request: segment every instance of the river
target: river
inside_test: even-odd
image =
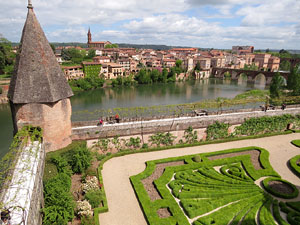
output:
[[[99,117],[96,112],[103,109],[144,106],[167,105],[197,102],[208,99],[213,99],[219,97],[231,98],[248,90],[255,88],[263,89],[264,86],[228,80],[211,79],[207,80],[162,84],[140,85],[128,87],[106,88],[91,91],[83,92],[77,94],[71,98],[72,108],[73,113],[72,117],[72,121],[97,119]],[[1,126],[0,133],[0,159],[7,152],[12,141],[12,137],[13,129],[9,105],[0,105],[0,122]]]

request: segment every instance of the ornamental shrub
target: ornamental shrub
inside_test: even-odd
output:
[[[82,173],[91,165],[92,157],[90,150],[85,147],[78,147],[74,149],[68,152],[67,151],[68,162],[70,165],[74,173]]]
[[[229,125],[230,124],[221,123],[217,121],[215,123],[208,126],[206,131],[207,135],[207,140],[221,139],[229,137],[228,131]]]
[[[86,178],[86,182],[82,184],[82,188],[83,192],[87,193],[93,190],[95,190],[99,189],[98,182],[98,180],[96,176],[91,176],[93,177],[88,177]]]
[[[93,212],[90,204],[87,200],[82,200],[84,201],[77,201],[76,207],[76,211],[79,216],[84,216],[89,217],[93,216]]]
[[[92,208],[96,208],[100,206],[101,202],[102,201],[104,197],[102,192],[99,188],[98,190],[92,190],[86,193],[85,195],[85,199],[88,200],[92,207]]]
[[[71,176],[72,172],[68,163],[67,160],[59,155],[55,155],[51,158],[51,162],[55,164],[56,167],[58,172],[61,173],[67,174]]]
[[[43,220],[43,224],[47,225],[58,224],[64,225],[68,223],[67,222],[72,220],[74,216],[74,206],[73,197],[70,191],[71,183],[71,179],[69,175],[63,173],[59,173],[58,175],[53,178],[49,179],[44,185],[44,196],[45,206],[42,210],[44,215]]]

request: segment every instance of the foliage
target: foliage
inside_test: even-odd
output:
[[[63,60],[67,61],[71,61],[73,63],[80,64],[87,56],[86,50],[73,48],[63,48],[62,51],[61,55]]]
[[[300,119],[300,117],[287,114],[284,114],[286,115],[267,117],[268,116],[262,117],[246,119],[241,126],[236,127],[235,131],[237,135],[253,135],[271,132],[277,132],[284,131],[289,123],[294,122],[299,123]]]
[[[63,173],[59,173],[58,175],[53,178],[49,179],[44,186],[44,196],[45,206],[42,210],[44,215],[43,220],[43,224],[47,225],[54,224],[67,224],[67,222],[72,220],[74,216],[74,205],[73,198],[70,192],[71,183],[71,179],[69,175]]]
[[[206,134],[207,132],[207,140],[222,139],[229,137],[228,131],[229,125],[230,124],[221,123],[217,121],[215,123],[208,126],[207,129]]]
[[[70,80],[69,83],[72,89],[77,90],[81,90],[79,91],[85,90],[83,91],[91,90],[103,87],[104,81],[105,83],[104,79],[99,77],[99,73],[90,71],[91,72],[87,74],[85,78],[81,78],[77,80]]]
[[[69,160],[69,163],[74,173],[82,173],[91,165],[92,157],[92,153],[88,150],[90,149],[77,147],[78,148],[76,148],[68,153],[69,157],[72,153],[72,155]]]
[[[65,159],[68,163],[69,164],[70,159],[71,161],[72,154],[69,154],[70,151],[73,152],[73,149],[78,148],[86,148],[86,141],[73,141],[71,144],[66,147],[59,150],[53,152],[49,152],[46,154],[45,165],[44,174],[43,178],[44,182],[54,177],[58,174],[57,167],[53,162],[52,159],[53,158],[61,157]]]
[[[88,200],[88,201],[92,207],[93,208],[99,207],[103,199],[103,195],[102,191],[98,189],[99,190],[94,190],[90,191],[85,194],[85,199]]]
[[[297,147],[300,147],[300,140],[293,140],[291,143]]]
[[[110,141],[110,139],[99,139],[95,145],[93,146],[98,147],[103,151],[104,151],[104,152],[108,150],[109,145]]]
[[[19,130],[15,136],[14,135],[13,141],[9,149],[9,151],[0,161],[0,189],[2,189],[4,184],[12,179],[12,176],[10,176],[10,172],[14,169],[17,162],[17,156],[19,156],[21,151],[22,151],[24,146],[26,146],[29,141],[33,142],[36,141],[41,142],[42,140],[42,131],[40,127],[34,127],[30,125],[28,125]]]
[[[1,86],[0,89],[0,96],[3,92],[3,90]]]
[[[134,84],[135,84],[135,80],[133,79],[133,75],[128,75],[130,76],[122,77],[124,76],[119,76],[115,79],[112,79],[112,83],[110,84],[114,87],[121,86],[130,86]]]
[[[149,142],[151,142],[151,145],[156,145],[158,147],[161,145],[169,146],[174,144],[173,143],[176,137],[171,133],[170,132],[164,133],[163,133],[160,132],[155,134],[151,136],[150,135]]]
[[[270,97],[272,98],[276,98],[280,97],[282,87],[284,86],[284,81],[282,75],[281,77],[279,72],[275,73],[275,75],[272,79],[270,86]]]
[[[140,147],[141,141],[140,137],[135,137],[137,138],[130,137],[129,141],[127,141],[125,145],[130,148],[131,148],[131,147],[135,149]]]
[[[12,51],[12,47],[11,42],[6,39],[0,35],[0,74],[4,74],[2,73],[8,74],[12,74],[15,62],[16,54]]]
[[[91,216],[82,216],[81,219],[81,225],[95,225],[95,222],[93,217]]]
[[[105,48],[119,48],[118,44],[107,44],[106,43]]]
[[[190,143],[188,144],[194,143],[198,141],[198,138],[197,131],[193,131],[193,129],[190,125],[184,132],[184,135],[185,143]]]
[[[287,88],[292,91],[292,95],[297,96],[299,96],[300,94],[300,73],[296,68],[292,68],[294,69],[291,69],[290,74],[288,77],[287,82]]]
[[[72,169],[71,171],[70,166],[67,161],[67,160],[59,155],[56,155],[51,158],[51,162],[56,165],[57,171],[59,173],[64,173],[70,175],[72,174]]]
[[[253,89],[255,90],[250,90],[243,93],[239,94],[234,97],[234,100],[247,99],[256,99],[261,100],[265,99],[265,97],[269,92],[270,91],[263,90]]]
[[[170,68],[170,69],[169,73],[168,70],[165,68],[164,68],[161,73],[160,71],[156,69],[148,70],[145,68],[143,68],[136,74],[134,79],[139,83],[137,84],[149,84],[159,82],[165,83],[166,82],[175,82],[176,80],[176,74],[178,74],[182,72],[182,71],[181,67],[175,67],[177,66]]]

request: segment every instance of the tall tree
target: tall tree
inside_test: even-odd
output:
[[[16,54],[12,51],[12,47],[11,42],[6,39],[0,35],[0,74],[5,73],[7,74],[11,74],[13,69],[16,56]]]
[[[271,98],[276,98],[280,97],[281,90],[284,85],[284,81],[282,76],[277,72],[273,78],[270,86],[270,94]]]

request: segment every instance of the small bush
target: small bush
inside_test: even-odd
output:
[[[208,126],[207,129],[207,140],[222,139],[229,137],[228,131],[229,125],[230,124],[221,123],[217,121],[215,123]]]
[[[0,89],[0,96],[3,92],[3,90],[1,86]]]
[[[102,191],[100,190],[94,190],[87,192],[85,195],[85,199],[88,200],[92,207],[92,208],[96,208],[100,206],[101,202],[102,201],[104,197]]]
[[[91,164],[92,159],[92,155],[90,151],[86,148],[78,147],[72,151],[69,152],[69,154],[72,154],[71,158],[69,162],[70,166],[72,167],[72,171],[75,173],[83,173]]]
[[[200,155],[197,155],[193,157],[193,161],[196,162],[201,162],[202,161]]]
[[[68,163],[66,159],[58,155],[56,155],[51,158],[51,162],[56,165],[57,171],[60,173],[64,173],[70,175],[72,174],[72,172]]]
[[[82,216],[81,219],[81,225],[95,225],[95,222],[93,217],[91,216]]]

